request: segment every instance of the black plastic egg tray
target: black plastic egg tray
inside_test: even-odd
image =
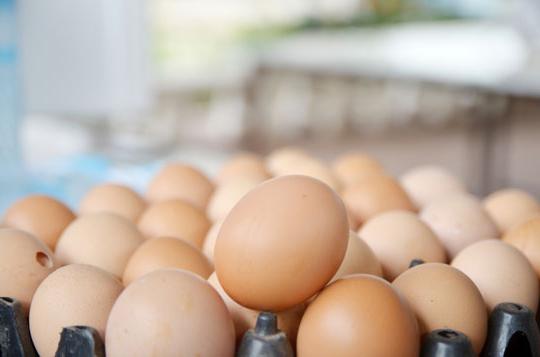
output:
[[[539,322],[535,320],[533,312],[525,306],[513,303],[504,303],[497,306],[490,315],[488,334],[481,357],[540,357],[540,337]],[[32,357],[37,355],[31,340],[26,317],[19,302],[9,297],[0,297],[0,357]],[[276,314],[263,312],[259,314],[255,328],[245,333],[237,352],[237,357],[292,357],[294,353],[284,333],[278,330]],[[93,328],[86,326],[70,326],[63,329],[55,357],[105,357],[104,345],[99,335]],[[474,356],[471,344],[467,337],[461,333],[450,329],[434,330],[423,339],[420,357],[465,357]]]

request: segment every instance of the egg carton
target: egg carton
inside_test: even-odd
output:
[[[540,357],[540,331],[532,311],[523,305],[512,303],[501,303],[490,314],[488,334],[481,357]],[[237,357],[293,357],[294,352],[285,334],[277,328],[277,316],[269,312],[261,312],[258,317],[255,328],[246,332],[236,354]],[[11,298],[4,297],[0,299],[0,357],[35,357],[37,353],[31,341],[28,322],[19,302]],[[104,344],[96,330],[87,326],[69,326],[62,330],[56,357],[105,357]],[[420,357],[471,357],[475,355],[469,339],[462,333],[449,329],[440,329],[433,331],[424,337],[421,348]]]

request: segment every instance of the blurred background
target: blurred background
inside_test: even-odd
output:
[[[249,150],[264,154],[284,145],[302,147],[328,161],[340,153],[355,150],[365,151],[378,159],[395,175],[420,164],[441,164],[464,179],[473,193],[484,194],[504,186],[515,186],[540,195],[540,3],[536,0],[151,0],[0,0],[0,209],[22,194],[37,191],[54,195],[74,205],[87,188],[102,180],[116,180],[141,189],[164,160],[179,160],[194,164],[211,174],[235,151]]]

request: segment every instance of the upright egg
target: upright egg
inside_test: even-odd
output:
[[[263,159],[257,155],[250,153],[242,153],[235,156],[223,164],[217,175],[217,180],[219,185],[239,179],[250,179],[257,182],[262,182],[272,177],[267,170]]]
[[[231,211],[222,224],[216,243],[214,254],[214,261],[217,275],[221,284],[229,296],[242,305],[255,310],[280,311],[290,308],[306,300],[323,287],[336,273],[345,255],[349,234],[346,210],[342,202],[335,192],[319,180],[304,176],[283,176],[262,183],[243,197]]]
[[[119,297],[111,311],[107,326],[105,344],[107,357],[142,356],[189,356],[228,357],[234,355],[235,343],[234,327],[227,308],[217,292],[204,280],[192,273],[180,270],[173,269],[169,270],[158,270],[144,276],[130,284]]]
[[[265,162],[269,172],[274,176],[278,176],[283,175],[293,169],[298,163],[311,158],[309,154],[303,150],[299,148],[293,147],[284,147],[275,150],[270,153],[266,158]]]
[[[188,243],[175,238],[164,238],[149,239],[138,247],[129,260],[126,266],[123,276],[123,282],[126,286],[136,279],[155,270],[170,268],[183,269],[194,273],[205,279],[212,273],[213,268],[210,262],[199,250]]]
[[[65,205],[61,202],[51,197],[43,195],[30,195],[15,202],[8,208],[3,219],[4,224],[9,227],[26,231],[42,241],[54,250],[56,243],[63,231],[75,218],[74,213]]]
[[[362,223],[374,216],[380,213],[392,210],[400,209],[404,210],[415,211],[415,207],[401,186],[392,177],[380,175],[376,176],[367,177],[360,182],[346,188],[342,194],[343,199],[349,210],[357,221]]]
[[[534,217],[515,227],[506,233],[503,237],[504,241],[514,246],[518,249],[526,256],[540,279],[540,217]]]
[[[8,297],[16,299],[21,303],[23,310],[27,313],[33,296],[35,291],[39,285],[50,273],[54,271],[54,264],[53,255],[49,248],[42,242],[28,233],[19,230],[7,228],[0,228],[0,296],[4,297]]]
[[[116,299],[123,289],[122,284],[112,275],[98,268],[86,265],[73,264],[60,268],[48,276],[42,283],[36,291],[30,309],[29,324],[32,340],[40,357],[54,357],[57,349],[62,329],[69,326],[80,325],[90,326],[97,330],[103,339],[105,335],[105,329],[109,313]]]
[[[393,284],[405,297],[417,316],[422,334],[428,333],[435,329],[448,328],[462,332],[469,337],[476,353],[480,352],[484,343],[487,332],[487,309],[480,292],[473,282],[462,272],[450,266],[439,263],[426,263],[411,268],[396,278]]]
[[[445,169],[437,166],[422,166],[413,169],[407,172],[401,177],[400,181],[403,187],[418,208],[422,208],[427,205],[435,201],[448,195],[466,193],[466,189],[463,183],[454,175]]]
[[[325,288],[307,308],[300,324],[297,341],[297,357],[358,356],[385,356],[416,357],[419,353],[419,338],[416,320],[407,303],[392,287],[389,283],[380,278],[368,275],[353,275],[336,281]]]
[[[209,218],[214,221],[224,218],[236,203],[248,192],[257,185],[260,181],[245,177],[223,183],[215,190],[210,200],[206,211]]]
[[[90,213],[101,212],[105,212],[114,213],[124,217],[135,223],[145,208],[146,204],[142,197],[129,187],[117,184],[109,183],[105,183],[97,186],[90,190],[83,198],[80,203],[79,212],[83,215]]]
[[[348,244],[345,256],[338,270],[332,279],[332,281],[345,276],[353,274],[361,274],[359,273],[375,275],[381,277],[382,277],[382,270],[381,265],[377,258],[369,246],[352,231],[350,231],[349,234]]]
[[[200,171],[192,166],[181,164],[168,164],[161,169],[150,182],[146,194],[146,198],[151,202],[158,202],[175,199],[181,199],[192,204],[198,208],[204,210],[213,191],[214,187],[213,183]]]
[[[381,175],[385,174],[382,166],[378,161],[366,154],[362,153],[348,153],[338,157],[333,163],[332,168],[334,173],[344,186],[350,186],[359,182],[368,177]]]
[[[184,240],[197,248],[201,248],[206,234],[209,229],[211,224],[203,211],[182,200],[170,200],[156,203],[150,205],[140,218],[138,223],[138,227],[143,234],[148,238],[163,237],[172,237]]]
[[[524,191],[510,188],[497,191],[491,194],[483,200],[484,207],[495,223],[501,232],[506,232],[517,225],[536,215],[540,215],[540,205],[536,199]]]
[[[144,240],[144,238],[133,223],[125,218],[114,214],[101,212],[103,213],[95,213],[79,217],[66,228],[57,244],[56,257],[60,264],[86,264],[96,266],[121,278],[125,267],[131,255]]]
[[[364,224],[359,231],[359,235],[371,248],[382,264],[384,275],[390,281],[394,280],[398,275],[407,270],[411,261],[415,259],[420,259],[426,262],[446,262],[446,253],[444,247],[429,227],[419,219],[417,215],[408,211],[396,210],[382,213],[373,217]]]
[[[450,258],[452,258],[463,249],[469,245],[483,239],[497,238],[499,233],[494,223],[484,209],[481,203],[473,196],[466,194],[459,194],[446,197],[428,205],[421,211],[420,216],[423,221],[432,229],[445,247]]]
[[[516,248],[500,240],[483,240],[465,248],[452,260],[452,266],[466,274],[477,286],[490,310],[500,303],[508,302],[522,304],[528,307],[533,311],[537,311],[539,296],[538,278],[533,268],[525,256]]]

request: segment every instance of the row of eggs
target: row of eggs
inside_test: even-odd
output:
[[[418,355],[419,335],[437,328],[453,328],[468,335],[476,352],[480,352],[486,336],[488,311],[501,302],[517,302],[537,311],[540,263],[540,205],[531,195],[516,189],[504,189],[489,196],[482,202],[466,192],[465,186],[447,171],[436,167],[415,168],[397,180],[388,175],[377,161],[364,154],[345,154],[329,166],[298,149],[277,150],[265,159],[252,154],[241,154],[223,165],[214,183],[196,168],[180,164],[168,164],[153,178],[144,197],[123,185],[105,184],[95,187],[81,201],[78,218],[69,208],[53,198],[37,195],[18,200],[5,212],[0,238],[0,295],[17,298],[29,313],[32,340],[41,356],[54,356],[62,327],[76,324],[94,326],[106,340],[107,355],[233,355],[236,341],[254,324],[258,310],[277,311],[279,324],[301,356],[350,355]],[[408,270],[412,259],[429,262]],[[385,343],[386,339],[395,339],[395,344]]]

